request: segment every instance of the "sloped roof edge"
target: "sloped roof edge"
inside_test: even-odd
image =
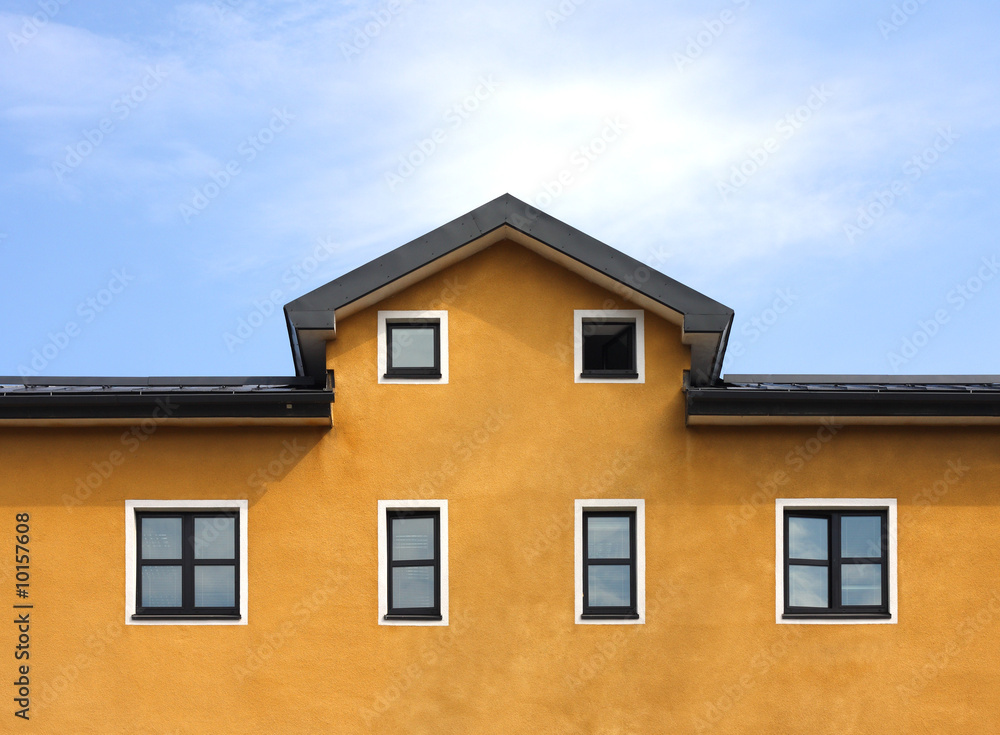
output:
[[[367,296],[502,227],[509,227],[570,258],[623,286],[628,291],[650,299],[681,315],[685,343],[692,345],[692,385],[709,385],[717,382],[734,312],[720,303],[508,194],[504,194],[460,217],[286,304],[284,309],[297,375],[316,375],[325,373],[325,342],[335,336],[337,310]]]

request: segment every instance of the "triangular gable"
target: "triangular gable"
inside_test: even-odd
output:
[[[294,300],[284,307],[297,374],[318,377],[325,373],[325,342],[336,337],[336,319],[348,316],[502,240],[511,240],[640,306],[681,326],[683,342],[692,347],[692,385],[711,385],[717,381],[733,315],[733,310],[512,196],[506,194]]]

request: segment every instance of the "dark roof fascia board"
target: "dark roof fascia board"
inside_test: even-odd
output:
[[[1000,417],[1000,391],[973,391],[959,392],[947,390],[879,390],[874,388],[853,390],[778,390],[762,388],[737,388],[729,387],[689,387],[686,391],[686,410],[689,422],[700,417],[752,419],[799,418],[877,417],[900,418],[971,418]]]
[[[325,341],[335,335],[335,311],[365,297],[502,227],[507,226],[598,272],[623,286],[623,297],[634,291],[682,315],[686,343],[700,340],[701,348],[692,350],[692,365],[695,384],[712,384],[718,378],[733,316],[733,310],[510,195],[506,194],[292,301],[284,307],[296,369],[299,374],[317,374],[325,370]]]
[[[0,393],[3,386],[13,386],[22,385],[28,387],[49,386],[72,387],[126,387],[130,388],[153,387],[220,387],[243,386],[287,386],[291,388],[322,387],[322,382],[311,376],[275,377],[271,376],[229,377],[204,376],[122,377],[52,376],[15,377],[9,376],[0,376]]]
[[[41,393],[7,394],[0,396],[0,426],[7,420],[130,419],[138,421],[149,419],[156,421],[196,418],[268,418],[285,419],[308,418],[329,418],[333,394],[323,391],[275,391],[266,393],[211,393],[147,392],[138,394],[90,393]]]
[[[109,419],[172,421],[191,419],[257,419],[291,421],[298,419],[330,419],[335,393],[331,374],[324,385],[317,385],[313,378],[84,378],[68,377],[0,378],[0,426],[6,421],[32,421],[83,420],[97,423]]]

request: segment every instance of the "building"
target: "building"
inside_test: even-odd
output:
[[[6,730],[45,733],[498,733],[634,735],[653,733],[985,733],[1000,730],[1000,619],[997,419],[1000,414],[1000,379],[720,375],[732,310],[509,196],[504,196],[295,300],[285,307],[296,375],[291,378],[0,379],[0,499],[14,552],[0,568],[1,594],[9,607]]]

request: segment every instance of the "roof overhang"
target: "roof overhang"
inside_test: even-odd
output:
[[[654,313],[682,327],[682,341],[692,347],[691,384],[708,386],[718,380],[734,311],[637,260],[536,209],[508,194],[500,197],[416,239],[285,305],[285,314],[297,375],[318,375],[326,371],[325,348],[327,340],[335,338],[337,322],[503,240],[513,241],[618,295],[622,299]]]
[[[211,426],[332,426],[330,403],[335,399],[331,376],[324,385],[307,378],[177,378],[0,378],[0,427],[61,426],[113,426],[145,424],[151,421],[154,425]]]
[[[1000,376],[915,376],[727,375],[725,380],[714,386],[686,386],[686,421],[690,425],[894,425],[909,426],[953,425],[972,426],[1000,424]]]

